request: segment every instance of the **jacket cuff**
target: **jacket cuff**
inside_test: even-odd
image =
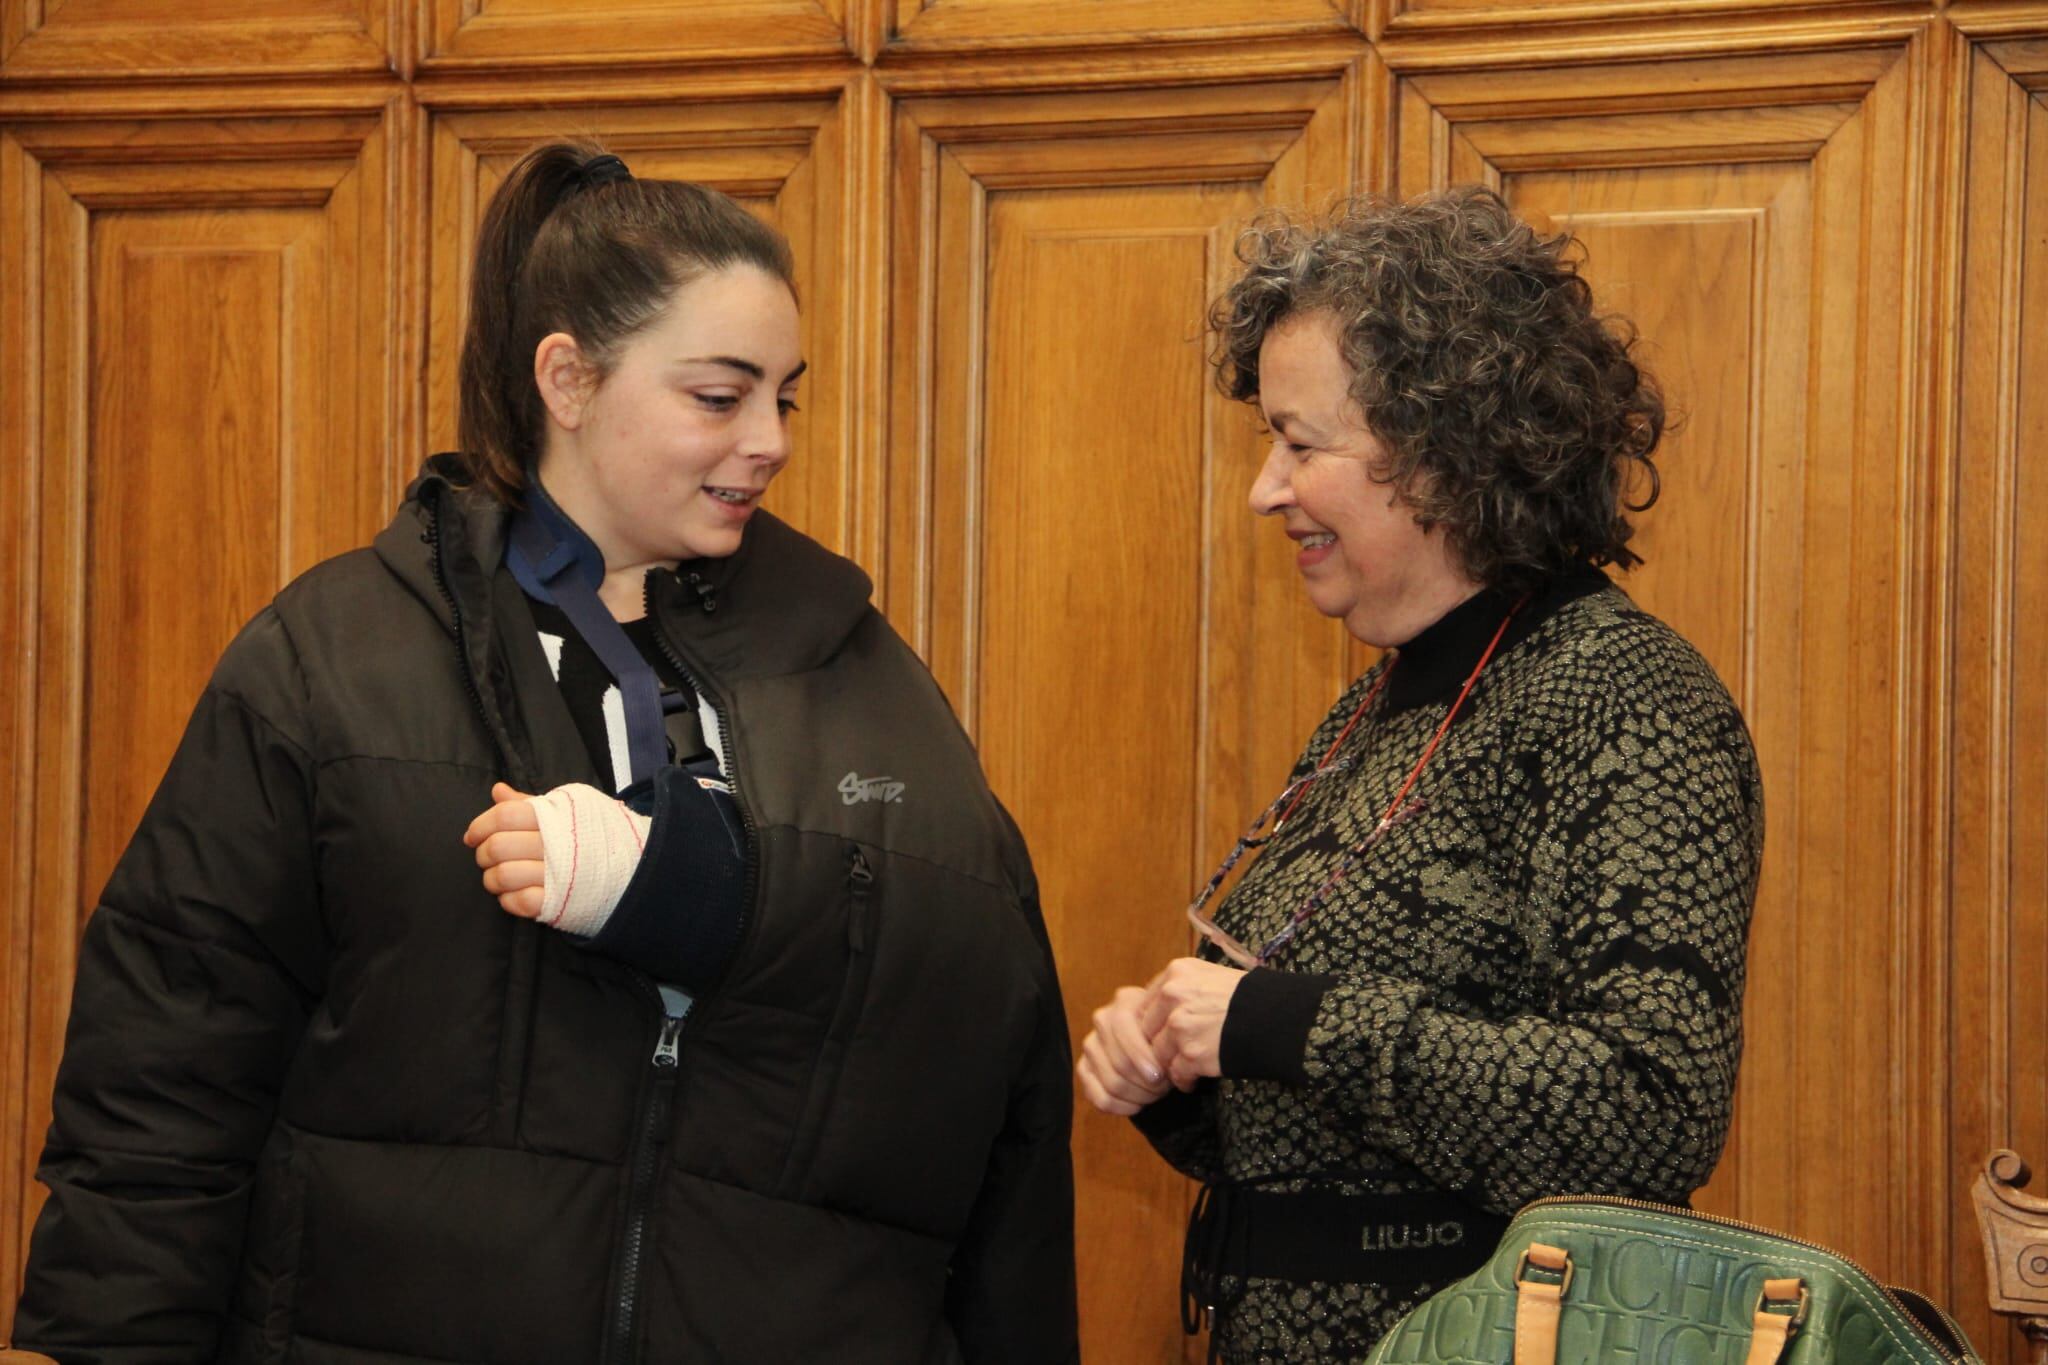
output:
[[[1131,1121],[1148,1139],[1161,1139],[1177,1133],[1194,1124],[1205,1121],[1204,1092],[1208,1084],[1205,1080],[1192,1091],[1171,1090],[1132,1116]]]
[[[1272,1080],[1297,1085],[1308,1083],[1305,1069],[1308,1038],[1326,993],[1337,979],[1331,975],[1296,973],[1267,968],[1250,970],[1234,991],[1221,1033],[1219,1056],[1220,1073],[1227,1078]]]

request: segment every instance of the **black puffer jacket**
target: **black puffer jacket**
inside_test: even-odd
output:
[[[404,1362],[1053,1362],[1076,1355],[1066,1026],[1027,857],[933,680],[869,602],[861,571],[763,514],[732,559],[649,576],[659,633],[722,713],[752,853],[750,913],[732,966],[670,1047],[650,980],[494,905],[460,836],[500,776],[527,791],[596,779],[500,554],[504,518],[432,463],[377,546],[327,562],[288,587],[231,645],[88,929],[41,1175],[52,1193],[35,1231],[16,1341],[70,1362],[287,1361],[334,1365]]]

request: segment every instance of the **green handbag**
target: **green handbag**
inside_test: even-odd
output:
[[[1857,1265],[1819,1246],[1738,1222],[1663,1205],[1617,1198],[1573,1197],[1537,1201],[1517,1214],[1488,1264],[1414,1308],[1373,1350],[1367,1365],[1798,1365],[1840,1362],[1862,1365],[1983,1365],[1954,1321],[1919,1294],[1881,1285]]]

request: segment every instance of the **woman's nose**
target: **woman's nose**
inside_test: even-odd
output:
[[[1251,510],[1258,515],[1272,515],[1284,510],[1293,503],[1291,484],[1285,475],[1278,442],[1269,449],[1258,475],[1251,486],[1249,500]]]
[[[778,400],[757,409],[746,433],[745,452],[748,458],[778,467],[791,458],[792,442],[788,420],[781,410]]]

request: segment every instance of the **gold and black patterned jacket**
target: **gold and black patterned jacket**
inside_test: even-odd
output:
[[[1745,948],[1762,847],[1761,781],[1749,737],[1729,693],[1697,651],[1592,569],[1553,582],[1522,607],[1416,788],[1427,808],[1374,847],[1288,947],[1239,986],[1223,1033],[1221,1081],[1156,1103],[1136,1120],[1162,1156],[1193,1179],[1345,1193],[1450,1192],[1497,1214],[1550,1194],[1600,1192],[1679,1202],[1708,1179],[1727,1134],[1740,1050]],[[1254,948],[1270,940],[1387,807],[1512,604],[1488,590],[1454,610],[1348,689],[1307,744],[1295,775],[1310,772],[1385,668],[1393,674],[1339,751],[1353,766],[1315,781],[1299,809],[1217,913],[1220,925]],[[1407,1309],[1439,1287],[1253,1280],[1228,1286],[1217,1341],[1228,1361],[1323,1361],[1359,1358]]]

